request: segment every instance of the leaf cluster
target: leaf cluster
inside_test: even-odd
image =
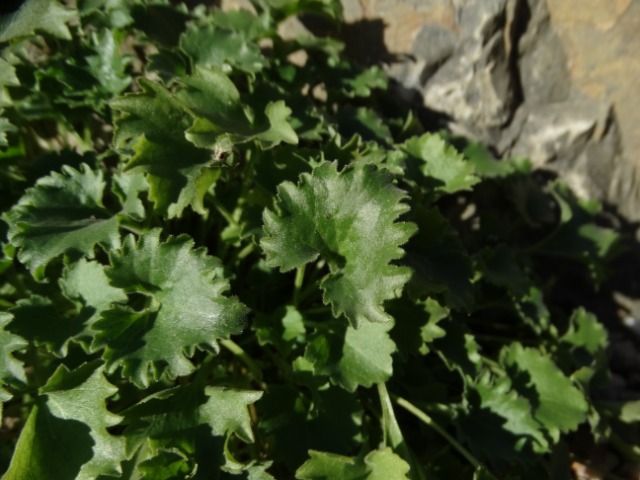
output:
[[[325,479],[568,478],[577,434],[599,442],[624,443],[634,432],[633,404],[598,401],[598,393],[608,382],[607,333],[597,318],[579,305],[555,301],[569,280],[588,295],[606,278],[609,262],[620,250],[619,234],[598,222],[599,205],[576,198],[561,182],[540,176],[524,159],[498,161],[480,146],[424,129],[417,117],[396,102],[383,71],[345,59],[339,39],[305,33],[295,38],[281,36],[281,23],[320,19],[339,34],[341,10],[338,0],[252,0],[247,9],[225,11],[201,5],[192,9],[161,0],[79,0],[71,7],[55,0],[28,0],[20,9],[0,19],[0,189],[2,257],[0,261],[0,398],[4,420],[0,464],[5,479]]]

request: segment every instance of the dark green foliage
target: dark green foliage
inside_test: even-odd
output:
[[[498,161],[473,144],[460,154],[441,134],[427,132],[389,96],[387,79],[380,67],[361,69],[341,56],[342,44],[336,39],[309,35],[291,40],[278,36],[278,25],[292,15],[317,15],[338,28],[342,8],[337,0],[253,0],[254,11],[223,11],[202,6],[192,10],[161,0],[78,0],[72,9],[55,0],[28,0],[23,7],[0,21],[0,206],[2,210],[0,274],[0,399],[5,419],[0,460],[5,479],[367,479],[372,480],[474,478],[566,478],[574,433],[606,443],[622,424],[638,422],[637,405],[596,402],[592,393],[607,380],[607,333],[595,317],[579,305],[555,305],[564,271],[548,267],[550,261],[572,266],[597,287],[620,243],[616,232],[595,223],[599,205],[577,199],[562,183],[540,180],[524,161]],[[304,67],[290,54],[304,52]]]

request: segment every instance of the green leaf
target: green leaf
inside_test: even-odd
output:
[[[119,94],[128,87],[131,82],[131,78],[126,74],[125,70],[130,61],[128,57],[122,55],[119,50],[119,46],[116,42],[115,33],[107,29],[102,29],[101,31],[92,33],[92,42],[96,55],[88,56],[86,60],[90,71],[104,89],[111,94]]]
[[[499,160],[494,157],[485,145],[475,142],[470,142],[465,148],[463,153],[474,166],[476,174],[482,178],[503,178],[513,174],[516,170],[515,164],[507,159],[503,160]]]
[[[400,245],[404,244],[415,230],[412,224],[396,222],[397,218],[409,208],[402,201],[405,197],[404,192],[393,186],[389,175],[370,166],[351,168],[338,173],[336,164],[324,162],[309,174],[302,174],[297,186],[287,181],[278,187],[277,213],[268,209],[264,212],[265,234],[260,243],[270,265],[285,271],[300,267],[321,257],[329,263],[330,274],[323,279],[321,286],[324,291],[324,302],[332,305],[334,316],[345,315],[356,328],[364,322],[387,322],[391,318],[383,309],[383,301],[399,296],[410,275],[409,269],[390,264],[403,255]]]
[[[85,325],[86,317],[68,315],[63,312],[48,298],[36,295],[30,297],[18,300],[15,307],[11,311],[14,317],[12,321],[7,325],[7,331],[11,332],[38,346],[44,346],[51,352],[58,356],[67,356],[69,342],[73,339],[87,336],[87,330]]]
[[[432,348],[431,344],[436,340],[445,336],[447,331],[439,323],[450,318],[450,313],[449,309],[439,304],[436,300],[429,298],[423,302],[412,302],[404,297],[390,303],[389,312],[397,320],[390,335],[397,346],[397,352],[399,356],[406,359],[410,356],[426,355]]]
[[[105,185],[102,172],[92,170],[84,163],[79,171],[67,166],[62,167],[62,174],[54,172],[49,176],[40,178],[34,187],[27,190],[16,206],[2,216],[9,225],[8,238],[12,245],[19,248],[18,259],[28,267],[36,279],[43,280],[46,266],[53,259],[63,254],[92,256],[94,247],[98,243],[117,248],[119,244],[118,219],[110,214],[103,205],[102,200]]]
[[[255,462],[251,462],[246,465],[239,464],[237,465],[231,465],[228,463],[223,467],[225,472],[229,472],[231,475],[223,475],[224,480],[274,480],[276,479],[265,470],[271,466],[271,462],[261,463]]]
[[[314,451],[309,452],[310,458],[296,472],[296,478],[303,480],[331,480],[335,479],[348,480],[408,480],[409,465],[389,448],[369,452],[365,458],[347,457],[330,453]]]
[[[187,69],[188,59],[186,55],[180,51],[173,50],[160,47],[158,52],[148,56],[147,72],[156,72],[166,84],[171,84],[176,78],[187,74]]]
[[[506,365],[513,382],[514,388],[533,405],[534,418],[544,426],[553,440],[557,442],[561,433],[565,433],[576,429],[580,423],[586,420],[589,407],[583,393],[574,386],[570,380],[563,374],[549,357],[532,348],[525,348],[515,342],[510,348],[505,347],[501,353],[501,362]]]
[[[465,395],[465,412],[458,420],[457,425],[462,436],[468,440],[474,451],[478,452],[496,464],[518,460],[525,461],[531,458],[532,452],[546,452],[549,446],[544,434],[543,426],[534,418],[531,403],[515,391],[509,378],[495,378],[485,371],[476,383],[468,386]]]
[[[245,35],[237,32],[224,29],[211,25],[191,25],[181,37],[180,45],[188,55],[192,58],[196,65],[227,71],[230,67],[248,73],[255,73],[263,69],[267,64],[267,60],[256,43],[247,41]]]
[[[526,274],[521,268],[518,262],[517,257],[518,253],[504,245],[500,245],[493,249],[488,249],[481,253],[481,258],[483,269],[483,275],[488,282],[506,289],[518,299],[527,295],[531,286],[531,282]]]
[[[24,370],[24,366],[19,360],[14,357],[13,353],[22,350],[28,345],[25,339],[10,332],[5,329],[12,319],[12,315],[0,311],[0,402],[8,400],[11,396],[5,389],[5,386],[16,383],[26,383],[26,378]]]
[[[631,400],[633,401],[624,402],[620,407],[619,412],[617,412],[618,419],[622,422],[627,423],[634,423],[640,421],[640,400]]]
[[[350,137],[354,135],[359,135],[365,140],[369,140],[378,142],[389,145],[393,144],[393,138],[390,130],[386,122],[377,112],[372,109],[364,107],[354,108],[347,104],[338,111],[337,119],[341,134]]]
[[[11,124],[7,119],[0,116],[0,147],[5,147],[9,146],[6,134],[17,131],[14,125]],[[0,109],[0,114],[1,116],[4,110]]]
[[[606,261],[612,258],[619,250],[620,235],[615,230],[597,225],[594,218],[601,208],[599,202],[588,202],[578,200],[565,184],[555,183],[549,187],[550,191],[560,210],[560,218],[555,230],[547,237],[532,247],[534,253],[558,257],[564,257],[585,263],[590,269],[596,281],[603,281],[604,271]]]
[[[20,83],[16,73],[15,67],[10,63],[6,60],[0,57],[0,106],[5,106],[10,105],[10,101],[8,101],[8,95],[5,100],[6,93],[2,91],[8,86],[18,86]]]
[[[413,137],[405,142],[404,149],[410,156],[419,161],[418,168],[427,181],[427,185],[440,193],[453,193],[470,189],[481,180],[474,175],[475,170],[474,165],[456,151],[453,146],[447,144],[440,136],[433,134],[425,134],[420,137]]]
[[[191,123],[192,118],[164,87],[141,77],[138,82],[142,92],[123,96],[111,102],[111,107],[125,113],[116,120],[115,144],[120,147],[127,147],[130,140],[136,139],[133,148],[134,154],[127,163],[126,170],[139,167],[145,171],[149,185],[149,197],[154,203],[156,210],[171,217],[179,217],[189,204],[197,213],[205,214],[206,210],[203,205],[203,197],[207,190],[215,181],[219,175],[211,168],[216,161],[208,151],[196,147],[186,139],[184,133]]]
[[[232,434],[248,444],[254,441],[248,407],[262,397],[262,392],[234,390],[217,387],[200,388],[196,383],[161,391],[146,398],[123,413],[129,425],[124,433],[127,443],[127,451],[134,451],[146,444],[149,449],[153,463],[147,460],[143,469],[148,476],[151,472],[160,472],[165,470],[167,458],[158,463],[163,457],[163,451],[172,450],[192,459],[195,463],[197,474],[190,478],[198,479],[211,478],[211,472],[217,472],[225,463],[225,442]],[[176,469],[179,464],[179,458],[174,458]]]
[[[463,309],[470,312],[473,308],[475,291],[471,281],[473,274],[470,259],[458,234],[437,208],[426,209],[418,205],[412,212],[413,218],[418,226],[418,232],[405,247],[407,254],[407,264],[412,267],[415,272],[409,285],[408,290],[411,296],[419,298],[426,296],[440,296],[446,299],[448,305],[455,309]]]
[[[566,343],[572,348],[584,348],[589,354],[594,355],[598,352],[602,351],[606,348],[608,341],[606,329],[603,324],[599,322],[596,316],[588,312],[583,308],[578,308],[571,314],[569,327],[567,331],[560,339],[561,342]]]
[[[288,122],[291,111],[283,101],[271,102],[266,106],[264,115],[255,115],[245,107],[241,101],[239,92],[231,80],[223,72],[213,69],[198,67],[193,75],[180,81],[185,86],[177,92],[176,97],[191,113],[196,118],[187,132],[187,138],[197,146],[217,149],[230,150],[233,145],[246,142],[254,139],[259,141],[264,148],[270,148],[282,143],[298,144],[298,137]]]
[[[131,377],[136,384],[145,386],[157,379],[165,372],[171,377],[189,374],[194,368],[185,355],[197,346],[216,350],[218,340],[241,332],[244,327],[247,310],[238,300],[224,296],[230,285],[223,275],[220,261],[214,257],[207,256],[203,249],[193,250],[193,242],[188,236],[170,237],[165,242],[160,242],[160,232],[157,228],[140,237],[137,242],[131,234],[126,238],[122,249],[110,254],[111,265],[106,272],[112,286],[124,289],[127,293],[142,295],[146,300],[146,309],[138,312],[120,305],[102,313],[102,319],[93,324],[98,331],[93,348],[105,348],[104,356],[110,370],[122,364],[124,375]]]
[[[5,42],[14,38],[29,36],[34,34],[38,31],[46,32],[54,36],[65,39],[71,39],[71,34],[66,24],[77,17],[77,11],[62,6],[58,0],[26,0],[19,9],[10,14],[0,17],[0,42]]]
[[[80,317],[84,319],[85,330],[78,335],[86,335],[92,338],[95,333],[92,326],[100,317],[101,313],[109,309],[113,303],[127,302],[127,297],[123,290],[110,285],[102,265],[93,261],[89,262],[82,259],[66,267],[60,282],[61,289],[69,299],[78,302],[81,308]]]
[[[300,346],[306,343],[306,330],[303,316],[294,306],[288,306],[279,309],[269,315],[259,314],[252,323],[252,327],[261,345],[270,344],[274,345],[283,355],[289,356],[295,348]]]
[[[22,431],[9,468],[3,480],[62,479],[93,480],[102,475],[117,476],[120,472],[120,462],[125,459],[122,439],[110,435],[106,429],[117,424],[121,419],[107,410],[105,405],[106,399],[116,393],[117,389],[107,382],[98,363],[93,362],[70,371],[64,366],[59,367],[42,389]]]
[[[315,374],[329,376],[333,382],[349,391],[355,391],[359,385],[369,387],[376,383],[384,382],[392,376],[392,354],[397,349],[387,333],[392,328],[392,322],[384,324],[365,322],[357,330],[351,326],[336,323],[331,329],[319,328],[316,333],[312,336],[305,352],[305,358],[312,363]]]
[[[252,12],[246,9],[238,9],[234,10],[213,10],[211,19],[214,24],[220,28],[240,34],[248,42],[255,41],[270,35],[272,28],[270,15],[256,15]]]
[[[449,369],[458,371],[467,383],[477,376],[481,363],[480,347],[477,342],[473,334],[469,332],[464,323],[464,319],[455,314],[447,324],[445,330],[446,334],[432,342],[430,349],[437,352]],[[436,308],[434,313],[439,316]]]
[[[180,478],[189,478],[193,472],[186,456],[175,452],[161,451],[156,455],[137,464],[137,472],[143,474],[142,480],[172,480]]]
[[[335,20],[340,20],[342,17],[342,3],[338,0],[253,0],[255,3],[272,10],[271,13],[280,17],[284,18],[291,15],[314,14],[321,14]]]
[[[139,198],[139,194],[143,192],[147,192],[149,188],[144,175],[140,170],[134,170],[121,173],[114,174],[113,178],[112,189],[122,204],[122,213],[127,215],[136,220],[143,220],[145,215],[145,211],[143,203]]]
[[[387,89],[388,85],[388,78],[385,72],[378,66],[372,66],[353,78],[347,78],[344,82],[345,86],[344,91],[348,97],[369,97],[374,89]]]

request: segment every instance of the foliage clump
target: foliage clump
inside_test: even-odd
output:
[[[561,182],[545,180],[523,159],[498,161],[480,146],[425,130],[413,114],[395,101],[382,69],[347,61],[337,38],[307,34],[293,39],[280,37],[278,26],[291,17],[321,17],[338,33],[341,10],[336,0],[252,0],[249,11],[172,5],[162,0],[78,0],[73,8],[54,0],[28,0],[19,10],[0,19],[0,171],[3,255],[0,261],[0,391],[5,427],[0,460],[5,479],[327,479],[568,478],[576,432],[596,442],[622,442],[636,416],[619,416],[634,405],[599,401],[594,392],[607,383],[606,332],[595,316],[579,306],[554,302],[569,270],[581,272],[585,292],[602,281],[620,243],[617,233],[594,222],[600,206],[577,199]]]

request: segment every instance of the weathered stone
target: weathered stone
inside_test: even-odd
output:
[[[517,15],[521,24],[525,29],[518,43],[518,70],[520,81],[521,92],[524,101],[535,104],[562,101],[568,98],[571,87],[571,82],[567,64],[567,60],[561,41],[551,27],[550,18],[545,3],[537,0],[530,0],[521,3],[520,10]]]
[[[567,53],[570,78],[575,87],[588,96],[613,105],[620,130],[623,159],[616,166],[606,200],[618,206],[621,212],[636,220],[640,219],[640,158],[636,152],[640,151],[640,90],[638,83],[640,72],[640,0],[547,0],[553,27],[565,48]]]
[[[529,157],[535,167],[551,169],[562,175],[578,195],[585,197],[595,196],[599,198],[605,198],[612,179],[613,166],[619,163],[619,133],[610,108],[600,102],[583,98],[573,98],[563,102],[545,103],[540,104],[526,103],[518,110],[518,114],[508,129],[504,130],[498,150],[505,156]],[[608,163],[601,160],[608,159]]]
[[[514,90],[510,73],[510,46],[505,40],[507,21],[507,8],[508,0],[468,0],[458,7],[460,42],[451,57],[428,79],[424,88],[424,105],[430,109],[444,113],[453,119],[450,127],[457,132],[481,139],[488,129],[499,127],[505,124],[511,116],[513,111]]]
[[[427,79],[453,54],[458,41],[455,33],[449,29],[435,24],[427,24],[422,27],[414,40],[412,54],[423,62],[421,75],[423,82]]]

